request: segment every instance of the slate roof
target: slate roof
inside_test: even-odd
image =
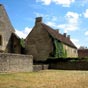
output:
[[[47,25],[43,23],[41,23],[42,27],[46,30],[47,30],[49,34],[58,40],[64,43],[65,44],[77,49],[77,48],[72,42],[70,39],[59,33],[55,30]]]

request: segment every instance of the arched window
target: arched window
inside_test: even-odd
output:
[[[0,45],[2,45],[2,36],[0,34]]]

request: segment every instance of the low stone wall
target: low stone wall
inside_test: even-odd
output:
[[[38,71],[43,70],[47,70],[49,65],[47,64],[48,65],[44,64],[40,64],[42,65],[33,65],[33,71]]]
[[[49,69],[53,69],[64,70],[88,70],[88,61],[80,61],[78,62],[62,62],[50,63],[49,65]]]
[[[8,54],[4,53],[6,54],[2,53],[4,54],[0,53],[0,72],[29,72],[33,71],[33,56],[32,55],[28,55],[14,54]]]

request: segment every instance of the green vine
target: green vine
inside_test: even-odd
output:
[[[23,37],[21,40],[20,38],[20,43],[23,48],[25,47],[25,43]]]
[[[55,54],[54,52],[55,56],[54,54],[55,58],[66,58],[67,56],[67,52],[68,51],[64,50],[63,45],[61,42],[56,39],[54,39],[55,50]]]

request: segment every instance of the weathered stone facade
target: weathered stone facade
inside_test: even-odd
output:
[[[41,25],[40,23],[36,23],[35,27],[33,29],[29,35],[27,36],[26,41],[26,46],[25,44],[26,48],[27,54],[30,54],[34,56],[34,60],[46,60],[47,58],[48,56],[49,58],[49,54],[53,52],[53,46],[52,41],[47,31],[45,30],[44,29]]]
[[[64,48],[67,52],[67,57],[70,58],[78,57],[78,53],[76,48],[73,48],[67,45],[63,44]]]
[[[45,61],[47,58],[52,57],[53,53],[54,54],[55,47],[56,49],[54,39],[56,40],[63,45],[65,51],[66,49],[67,53],[67,57],[77,57],[77,49],[73,43],[71,42],[70,37],[65,36],[59,33],[58,32],[57,30],[53,30],[52,28],[47,25],[42,23],[42,17],[36,18],[35,26],[34,27],[30,34],[29,34],[25,40],[25,47],[22,47],[21,45],[21,41],[19,37],[15,34],[15,31],[11,24],[11,23],[7,14],[3,6],[3,5],[0,4],[0,52],[3,52],[3,54],[0,54],[0,72],[28,72],[33,70],[33,60],[36,61]],[[48,68],[48,65],[35,65],[34,68],[35,69],[39,68],[40,69],[44,69]],[[20,55],[21,53],[27,55]],[[9,54],[5,54],[7,53],[11,53]],[[12,53],[16,53],[15,54],[11,54]],[[30,56],[31,55],[33,56]]]
[[[78,56],[77,52],[77,48],[75,46],[71,41],[70,38],[60,34],[61,33],[58,33],[50,27],[42,23],[42,17],[37,17],[39,18],[36,18],[35,26],[34,27],[27,37],[25,41],[26,41],[26,54],[30,54],[34,56],[34,60],[45,60],[49,57],[50,57],[53,52],[55,47],[54,48],[54,44],[51,36],[55,37],[58,41],[60,38],[60,42],[62,42],[64,49],[65,50],[67,51],[67,57],[76,57]]]
[[[20,47],[19,48],[16,46],[16,47],[14,47],[16,50],[15,51],[11,51],[11,49],[13,49],[13,47],[14,45],[12,45],[13,44],[13,41],[16,43],[17,42],[18,43],[18,40],[20,43],[19,38],[15,35],[15,31],[10,21],[9,18],[6,12],[3,5],[2,4],[0,4],[0,52],[5,52],[5,53],[13,53],[14,52],[14,53],[20,53],[19,49]],[[12,37],[14,37],[14,39]],[[13,36],[14,33],[14,36]],[[17,44],[14,44],[17,45]],[[12,39],[13,39],[13,40]],[[19,46],[19,45],[18,46]],[[16,51],[17,50],[17,51]]]
[[[29,55],[23,55],[21,54],[21,50],[22,48],[20,43],[21,41],[19,37],[15,34],[15,30],[14,30],[13,26],[12,26],[8,16],[5,10],[3,5],[1,3],[0,5],[0,72],[29,72],[33,71],[33,56]],[[15,54],[12,54],[13,53]]]
[[[21,54],[21,46],[20,42],[21,40],[20,39],[16,34],[12,33],[9,41],[7,47],[5,51],[7,50],[8,54],[9,53]]]
[[[15,54],[11,54],[3,53],[5,54],[0,53],[0,72],[29,72],[33,71],[33,56],[29,55],[25,55]]]

